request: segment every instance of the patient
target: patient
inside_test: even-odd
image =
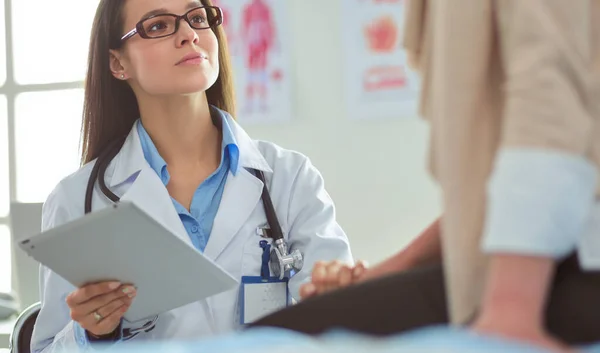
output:
[[[262,320],[256,326],[278,326],[309,333],[319,333],[337,326],[372,334],[391,334],[441,322],[468,325],[476,332],[529,343],[554,350],[563,350],[568,346],[600,341],[600,310],[589,310],[598,306],[600,294],[600,207],[597,178],[600,156],[600,2],[593,0],[566,1],[562,0],[465,0],[445,1],[407,0],[407,18],[404,43],[414,66],[422,75],[421,113],[431,124],[431,168],[443,191],[445,214],[405,250],[370,270],[333,263],[320,264],[313,269],[313,282],[302,287],[304,297],[317,296]],[[360,283],[343,290],[331,291],[352,283]],[[356,306],[367,299],[369,304]]]

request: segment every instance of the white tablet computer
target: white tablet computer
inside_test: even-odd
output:
[[[211,296],[233,288],[237,285],[238,281],[209,259],[160,224],[132,203],[123,201],[114,205],[91,213],[72,222],[62,225],[21,241],[18,245],[32,257],[77,287],[90,283],[112,280],[133,284],[137,289],[137,296],[123,318],[131,322],[150,318],[156,315]]]

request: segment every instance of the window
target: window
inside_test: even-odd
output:
[[[79,146],[83,99],[83,90],[78,89],[55,91],[22,93],[17,96],[15,107],[15,134],[17,161],[16,171],[17,177],[16,199],[20,202],[43,202],[59,181],[67,175],[77,170],[79,166]]]
[[[61,0],[60,2],[44,0],[12,1],[13,26],[12,30],[15,79],[19,84],[31,84],[81,81],[84,77],[86,68],[89,37],[98,0]],[[43,16],[45,21],[39,22],[39,16]]]
[[[5,142],[8,141],[8,130],[6,98],[5,96],[0,95],[0,141],[3,141],[0,144],[0,217],[4,217],[8,216],[10,199],[9,190],[9,172],[8,149],[8,144]]]
[[[6,13],[5,0],[0,0],[0,292],[11,290],[10,202],[42,202],[61,179],[79,167],[79,139],[83,98],[82,86],[86,68],[90,30],[99,0],[62,0],[58,1],[36,0],[12,0],[10,10]]]
[[[5,253],[0,256],[0,292],[11,292],[12,285],[11,284],[11,260],[12,256],[11,249],[11,238],[9,230],[7,226],[0,225],[0,248]]]
[[[4,20],[5,16],[4,11],[4,1],[0,0],[0,19],[3,19],[0,22],[0,87],[5,83],[6,77],[6,54],[5,31]]]

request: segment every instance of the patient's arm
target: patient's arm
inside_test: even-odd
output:
[[[382,273],[394,272],[409,269],[418,266],[431,264],[441,262],[441,216],[433,222],[405,248],[395,255],[372,269],[374,271],[381,267]]]
[[[312,276],[312,282],[304,284],[300,290],[301,297],[304,298],[324,293],[363,281],[410,269],[416,266],[439,262],[441,258],[440,225],[440,217],[431,224],[405,248],[381,263],[371,268],[367,269],[365,264],[359,261],[355,266],[352,266],[335,261],[331,262],[324,262],[316,263],[313,269]]]
[[[563,348],[545,330],[543,315],[556,262],[566,257],[576,250],[594,202],[597,179],[597,167],[587,157],[596,135],[592,127],[596,123],[594,106],[589,102],[595,91],[589,77],[597,77],[597,66],[592,65],[595,54],[591,26],[592,14],[595,9],[590,1],[565,2],[560,0],[505,0],[497,3],[496,10],[502,66],[505,76],[503,87],[505,94],[504,101],[501,144],[488,187],[485,224],[483,238],[483,249],[490,258],[484,297],[475,329],[480,332],[525,341],[556,350]]]
[[[440,236],[441,232],[440,225],[441,216],[432,223],[405,248],[391,257],[379,264],[365,271],[364,275],[360,277],[360,281],[366,280],[410,269],[418,266],[436,263],[441,261],[441,245]]]
[[[481,313],[473,328],[477,331],[486,334],[495,335],[509,339],[527,341],[554,350],[563,351],[566,347],[548,335],[543,328],[544,312],[548,292],[555,266],[553,259],[545,257],[525,256],[502,254],[491,256],[490,269],[486,294],[483,300]]]

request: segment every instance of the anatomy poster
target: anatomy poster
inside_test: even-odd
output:
[[[290,40],[291,36],[285,24],[288,23],[287,1],[277,0],[212,0],[215,5],[221,7],[224,16],[224,24],[233,64],[237,103],[237,119],[242,123],[273,123],[291,120],[292,110],[292,101],[290,63]]]
[[[342,29],[344,38],[345,96],[348,116],[354,119],[383,119],[415,116],[417,112],[417,101],[419,86],[417,75],[407,68],[407,57],[402,47],[402,38],[404,11],[404,0],[343,0],[343,13]]]

